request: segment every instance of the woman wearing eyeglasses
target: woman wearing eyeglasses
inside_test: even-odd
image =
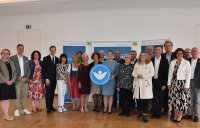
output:
[[[169,71],[168,84],[168,88],[170,91],[170,98],[173,108],[175,112],[175,115],[173,120],[178,123],[181,121],[183,112],[184,111],[188,108],[190,101],[189,89],[191,72],[190,64],[188,60],[183,59],[184,54],[184,50],[181,48],[177,48],[175,52],[177,59],[172,61],[170,65]]]
[[[14,117],[10,117],[8,113],[9,105],[9,100],[12,99],[16,99],[15,82],[14,84],[16,77],[16,70],[13,62],[9,60],[10,52],[11,51],[7,49],[3,49],[1,52],[2,59],[0,59],[0,102],[1,108],[3,112],[4,116],[2,117],[6,120],[14,120]]]

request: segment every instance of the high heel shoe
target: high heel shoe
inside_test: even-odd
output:
[[[10,121],[14,120],[14,117],[3,117],[4,120]]]
[[[37,108],[36,110],[32,109],[33,114],[34,113],[37,113]]]
[[[43,110],[40,108],[36,108],[37,111],[41,112]]]
[[[112,110],[111,112],[108,112],[108,114],[112,114]]]
[[[79,110],[82,112],[84,112],[84,109]]]
[[[85,112],[88,112],[88,110],[89,109],[85,108]]]

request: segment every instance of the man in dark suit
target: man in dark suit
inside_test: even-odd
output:
[[[56,47],[55,46],[51,46],[49,50],[50,51],[50,55],[47,56],[43,58],[43,70],[42,70],[45,82],[45,87],[46,93],[45,97],[46,99],[46,103],[47,113],[51,113],[51,111],[56,111],[56,110],[53,106],[54,95],[56,86],[56,65],[59,61],[59,60],[55,55],[56,51]]]
[[[198,58],[199,54],[199,49],[197,47],[193,47],[191,52],[193,57],[188,59],[191,65],[191,75],[190,88],[190,92],[191,104],[188,108],[187,113],[184,117],[183,115],[183,119],[193,119],[193,114],[194,116],[194,122],[199,122],[199,112],[200,96],[200,58]]]
[[[168,65],[170,65],[171,61],[175,59],[176,59],[176,55],[172,52],[173,47],[173,43],[171,41],[167,40],[166,42],[165,40],[164,46],[166,53],[164,53],[162,54],[162,58],[164,58],[168,60]],[[164,108],[163,115],[168,114],[169,107],[168,102],[169,97],[168,96],[168,92],[169,94],[168,87],[164,92],[163,106]],[[170,118],[172,118],[173,120],[174,116],[174,109],[172,109]]]
[[[155,72],[153,79],[152,77],[153,87],[153,96],[152,105],[153,113],[152,118],[161,118],[161,114],[163,102],[163,91],[166,90],[167,86],[168,74],[168,68],[169,68],[167,59],[161,57],[162,50],[162,46],[157,46],[159,45],[155,46],[155,57],[154,57],[151,59],[153,63]]]

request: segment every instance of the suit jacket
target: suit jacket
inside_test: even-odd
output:
[[[191,69],[190,64],[188,60],[182,59],[182,60],[177,71],[177,80],[186,80],[184,87],[187,88],[189,88],[190,82],[191,73]],[[168,85],[171,85],[171,81],[173,76],[174,68],[176,64],[177,60],[173,60],[170,65],[168,79]]]
[[[170,63],[171,61],[176,59],[176,54],[175,56],[174,52],[173,51],[171,55],[171,59]],[[167,59],[166,57],[166,53],[163,53],[161,57]]]
[[[19,63],[18,56],[16,55],[12,56],[11,55],[10,60],[12,60],[13,61],[15,66],[17,75],[16,74],[16,79],[15,83],[18,84],[19,83],[18,78],[21,77],[21,72]],[[24,68],[24,74],[25,75],[22,77],[27,79],[26,83],[27,83],[29,79],[30,69],[28,58],[25,56],[23,56]]]
[[[44,80],[49,79],[50,81],[54,80],[53,81],[55,80],[56,82],[56,66],[59,61],[59,60],[56,56],[55,59],[55,65],[53,62],[50,55],[49,55],[43,58],[43,67],[41,68],[43,68],[42,72],[43,74],[43,78]]]
[[[200,58],[198,58],[197,61],[194,73],[194,82],[195,88],[200,89]],[[191,65],[191,62],[192,58],[189,58],[188,60],[190,63]]]
[[[131,64],[135,65],[137,63],[138,59],[136,58],[134,63]]]
[[[5,63],[5,61],[4,63],[1,59],[0,62],[0,83],[7,83],[9,80],[9,72]],[[11,68],[12,72],[12,76],[11,80],[14,84],[16,77],[16,71],[15,66],[13,61],[9,61]]]
[[[168,68],[169,68],[168,64],[168,60],[162,57],[161,58],[158,70],[158,80],[162,87],[163,85],[167,86],[168,74]],[[154,56],[151,60],[154,66],[154,70],[155,68],[155,58]],[[154,80],[154,77],[153,78]]]

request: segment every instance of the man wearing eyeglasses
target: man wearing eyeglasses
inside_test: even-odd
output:
[[[173,43],[171,41],[167,40],[166,42],[165,40],[164,47],[166,52],[162,54],[162,58],[164,58],[168,60],[168,65],[170,65],[171,61],[175,59],[176,59],[176,55],[172,52],[173,47]],[[168,102],[168,94],[169,92],[167,87],[164,92],[163,90],[164,95],[163,104],[163,106],[164,110],[162,114],[164,114],[162,115],[168,114],[169,107]],[[172,109],[170,118],[174,118],[174,109]]]

